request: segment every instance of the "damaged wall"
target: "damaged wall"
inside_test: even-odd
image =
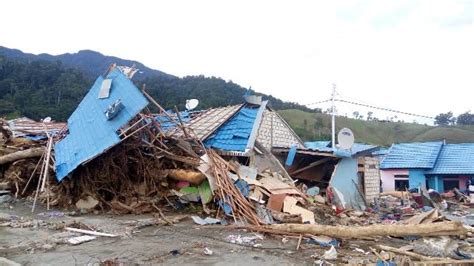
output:
[[[380,191],[380,179],[379,158],[369,156],[359,157],[359,164],[362,163],[363,169],[362,169],[364,174],[363,179],[364,185],[363,183],[365,197],[367,202],[373,202],[375,198],[379,197]]]
[[[347,208],[361,209],[364,210],[365,206],[364,200],[358,191],[356,186],[359,178],[357,174],[358,170],[358,159],[350,157],[346,157],[341,159],[337,165],[334,172],[329,184],[333,188],[335,196],[339,199],[339,202],[342,207]]]

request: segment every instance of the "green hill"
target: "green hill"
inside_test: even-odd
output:
[[[389,122],[368,121],[342,117],[336,117],[336,130],[346,127],[352,129],[357,142],[387,146],[393,143],[440,140],[446,139],[448,143],[474,142],[474,127],[465,126],[463,127],[439,127],[423,125],[411,123]],[[294,130],[299,135],[305,140],[329,140],[331,137],[331,117],[327,114],[305,112],[300,110],[291,109],[289,110],[283,110],[279,111],[283,118],[287,120]]]

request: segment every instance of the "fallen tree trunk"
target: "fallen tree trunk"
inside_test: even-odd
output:
[[[25,150],[19,151],[9,154],[0,157],[0,165],[1,165],[17,161],[18,160],[23,159],[36,157],[40,157],[44,152],[44,148],[40,147],[38,148],[33,148]]]
[[[388,246],[383,245],[379,245],[378,247],[383,250],[386,251],[388,251],[396,253],[403,255],[405,255],[418,259],[422,261],[439,260],[439,258],[434,258],[426,256],[413,252],[400,249]]]
[[[206,176],[200,172],[190,170],[176,169],[171,169],[166,171],[168,171],[168,177],[178,181],[186,181],[192,184],[198,185],[203,182],[205,178],[206,180]]]
[[[444,222],[425,224],[420,224],[414,225],[410,224],[406,225],[399,224],[391,225],[384,225],[380,224],[365,226],[331,226],[315,224],[277,224],[265,226],[265,228],[294,233],[304,233],[318,235],[324,235],[339,238],[356,238],[376,236],[432,236],[467,235],[467,231],[460,222],[449,221],[451,222]]]

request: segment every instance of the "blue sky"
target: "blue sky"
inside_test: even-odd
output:
[[[92,49],[108,55],[137,60],[151,67],[179,76],[204,74],[210,76],[217,76],[280,98],[305,104],[329,98],[333,82],[342,96],[395,109],[434,116],[441,112],[453,111],[457,114],[469,110],[474,111],[474,77],[473,72],[474,52],[473,1],[402,0],[320,1],[219,1],[215,0],[193,1],[51,1],[20,1],[4,1],[0,18],[0,45],[34,53],[58,54],[86,49]],[[350,114],[359,108],[340,105],[339,114]],[[382,118],[391,114],[378,114]],[[414,118],[402,118],[410,122]]]

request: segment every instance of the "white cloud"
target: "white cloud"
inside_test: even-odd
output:
[[[451,110],[460,113],[472,108],[474,82],[473,69],[474,55],[472,49],[474,45],[473,8],[472,1],[375,1],[365,0],[348,2],[316,1],[77,1],[10,1],[2,4],[0,35],[0,45],[35,53],[45,52],[55,54],[90,49],[107,54],[140,61],[149,66],[178,76],[202,74],[218,76],[286,100],[306,103],[329,98],[332,83],[336,82],[342,95],[386,107],[431,115]]]

